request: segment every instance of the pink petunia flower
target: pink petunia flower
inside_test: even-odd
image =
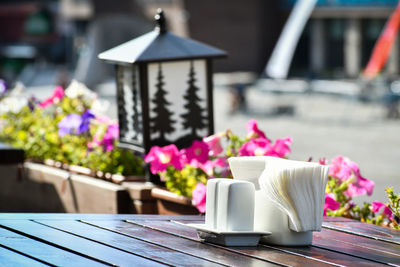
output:
[[[336,201],[333,193],[325,193],[325,197],[324,212],[324,216],[326,216],[326,212],[328,209],[333,211],[339,209],[340,205],[340,202]]]
[[[246,124],[246,128],[248,132],[248,138],[261,138],[268,139],[263,131],[262,131],[258,128],[257,121],[253,119],[247,122],[249,123]]]
[[[357,164],[349,159],[340,155],[331,160],[331,164],[329,170],[329,175],[338,178],[342,181],[346,180],[355,172],[359,172],[359,168]]]
[[[101,143],[107,152],[113,150],[114,146],[114,141],[119,139],[119,128],[118,123],[109,124],[106,132]]]
[[[192,192],[192,197],[193,203],[199,211],[200,213],[204,213],[206,210],[206,187],[204,184],[200,183],[198,183],[195,188]]]
[[[214,175],[214,171],[215,163],[216,162],[212,161],[209,160],[204,163],[199,163],[199,166],[198,167],[204,171],[208,176],[212,176]]]
[[[327,165],[328,163],[328,162],[325,157],[319,159],[319,164],[322,165]]]
[[[204,142],[208,145],[209,149],[209,156],[216,156],[220,154],[223,150],[223,149],[220,142],[221,136],[222,138],[225,134],[224,132],[220,132],[210,136],[203,138],[203,142]]]
[[[88,148],[92,149],[92,148],[100,146],[102,146],[105,151],[110,151],[114,149],[114,143],[119,137],[119,128],[118,123],[105,116],[95,117],[95,123],[98,124],[104,125],[104,127],[99,127],[95,134],[93,136],[92,141],[88,143]]]
[[[231,176],[231,172],[230,170],[228,161],[226,157],[222,157],[214,160],[214,164],[215,168],[218,168],[218,170],[220,173],[222,177],[227,177]]]
[[[348,158],[342,156],[338,156],[333,158],[329,169],[329,175],[338,179],[343,182],[348,179],[352,179],[352,182],[348,184],[348,189],[345,193],[350,197],[360,195],[366,194],[371,195],[373,191],[374,186],[374,182],[370,180],[363,177],[360,172],[359,167],[356,163],[352,161]]]
[[[361,176],[362,175],[358,175],[355,182],[351,183],[349,183],[348,188],[345,193],[349,196],[365,195],[366,194],[370,196],[372,195],[374,186],[375,185],[374,182]]]
[[[226,157],[220,157],[222,158],[218,158],[213,161],[215,166],[218,167],[224,168],[228,168],[229,166],[229,165],[228,161]]]
[[[289,137],[282,139],[277,139],[275,142],[275,143],[272,148],[273,152],[272,154],[271,152],[271,156],[282,157],[284,157],[291,152],[291,151],[290,147],[292,143],[292,139]]]
[[[268,139],[264,138],[258,138],[256,139],[252,139],[241,146],[238,151],[240,156],[263,156],[267,155],[272,151],[272,147],[270,142]]]
[[[229,166],[228,161],[224,158],[216,158],[218,159],[210,160],[206,161],[205,163],[201,163],[195,160],[190,163],[191,166],[202,169],[209,177],[213,177],[215,173],[215,168],[219,168],[221,170],[219,170],[223,176],[227,176],[229,173]]]
[[[290,146],[293,140],[289,137],[282,139],[277,139],[273,146],[268,139],[264,138],[251,139],[251,140],[243,144],[238,151],[240,156],[264,156],[285,157],[291,151]]]
[[[372,204],[372,212],[376,213],[380,211],[382,207],[383,209],[383,213],[387,215],[390,220],[392,220],[393,216],[393,214],[391,210],[383,203],[379,201],[373,201]]]
[[[64,96],[64,89],[60,86],[56,86],[56,87],[53,92],[51,96],[43,101],[44,102],[41,102],[39,106],[42,108],[44,108],[60,101]]]
[[[201,141],[195,140],[189,148],[183,150],[184,155],[189,163],[193,161],[197,161],[200,163],[204,163],[208,161],[209,148],[207,144],[205,142]]]
[[[152,147],[150,151],[145,158],[145,162],[150,163],[150,169],[153,174],[156,174],[157,172],[161,172],[166,170],[168,165],[172,165],[175,169],[182,170],[182,165],[180,159],[180,154],[177,147],[173,144],[162,147],[156,146]]]

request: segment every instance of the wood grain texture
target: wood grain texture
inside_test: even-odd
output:
[[[177,251],[201,258],[212,262],[217,261],[221,264],[232,266],[275,266],[275,264],[267,259],[258,259],[250,257],[245,257],[242,255],[226,249],[224,247],[211,244],[205,244],[198,241],[173,235],[131,223],[120,221],[87,221],[87,223],[110,230],[125,234],[148,242],[176,250]]]
[[[39,221],[40,223],[84,238],[121,250],[137,255],[162,263],[164,263],[175,266],[224,266],[219,264],[201,259],[195,256],[191,256],[177,251],[170,248],[167,248],[141,240],[136,237],[130,237],[126,235],[118,234],[118,233],[77,221],[51,221],[47,220],[45,221]]]
[[[141,266],[162,266],[162,264],[119,250],[89,240],[48,227],[32,221],[10,220],[1,220],[0,225],[8,229],[46,243],[80,255],[84,256],[102,263],[114,265],[122,265],[127,266],[130,262],[134,262]]]
[[[103,264],[64,250],[50,245],[25,236],[5,229],[0,227],[0,244],[3,246],[18,252],[22,254],[32,258],[39,259],[49,264],[60,266],[67,262],[73,266],[105,266]]]
[[[40,266],[45,266],[45,264],[23,255],[15,252],[13,251],[0,246],[0,266],[8,267],[11,266],[33,266],[31,267]]]
[[[314,232],[313,239],[313,246],[315,246],[333,251],[344,254],[354,256],[383,264],[395,264],[400,265],[400,246],[398,245],[388,243],[381,241],[376,241],[373,243],[369,242],[368,238],[365,238],[358,236],[341,232],[334,231],[327,229],[323,229],[322,232]]]
[[[117,215],[113,214],[91,214],[59,213],[0,213],[0,220],[46,220],[119,220],[142,220],[165,221],[173,220],[196,221],[204,221],[204,216],[190,215],[166,215],[140,214],[121,214]]]
[[[379,240],[375,240],[370,238],[364,237],[343,232],[341,232],[325,228],[320,232],[314,232],[314,237],[321,239],[322,238],[333,238],[338,241],[344,243],[363,248],[372,252],[374,251],[378,252],[382,252],[383,256],[385,254],[390,255],[396,258],[400,259],[400,245],[392,243]]]
[[[355,220],[343,217],[336,217],[324,216],[323,218],[323,222],[356,222]]]
[[[338,265],[354,266],[355,263],[359,266],[377,266],[377,262],[371,261],[350,255],[347,255],[333,251],[327,250],[323,248],[310,246],[302,247],[267,246],[260,246],[256,249],[252,248],[224,248],[226,249],[235,251],[250,256],[268,259],[277,263],[285,265],[300,266],[310,266]],[[143,221],[132,221],[133,223],[154,229],[160,230],[160,231],[195,240],[199,240],[196,233],[195,229],[183,226],[177,223],[165,221],[161,222]],[[193,223],[201,223],[201,221],[197,221]]]
[[[355,221],[350,222],[327,222],[323,223],[323,227],[334,230],[349,233],[355,235],[366,237],[371,239],[384,241],[400,245],[400,230],[397,230],[366,223]]]

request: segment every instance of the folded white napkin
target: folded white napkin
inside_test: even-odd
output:
[[[278,207],[287,214],[290,219],[290,229],[298,232],[311,231],[320,231],[322,224],[325,195],[325,191],[329,167],[314,163],[273,158],[271,157],[263,157],[266,163],[264,170],[259,178],[259,184],[262,191],[270,201],[274,202]]]

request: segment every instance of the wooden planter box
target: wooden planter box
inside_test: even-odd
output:
[[[88,176],[40,164],[26,162],[21,169],[18,164],[10,165],[0,165],[0,211],[5,212],[60,212],[83,213],[156,213],[155,200],[150,198],[150,192],[153,187],[144,183],[134,182],[125,182],[120,185]]]
[[[192,203],[192,199],[182,196],[180,196],[165,189],[159,188],[153,188],[151,192],[152,197],[156,200],[157,213],[161,215],[198,215],[200,214],[196,207]]]

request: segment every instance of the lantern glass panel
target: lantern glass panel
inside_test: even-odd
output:
[[[140,92],[140,85],[138,68],[135,64],[130,66],[119,66],[119,77],[121,80],[121,95],[122,101],[120,105],[122,104],[123,110],[120,115],[120,121],[121,119],[121,115],[123,116],[122,120],[124,125],[120,125],[123,130],[121,134],[121,140],[130,143],[140,145],[143,143],[142,124],[142,108]]]
[[[206,60],[195,60],[153,63],[148,65],[149,106],[150,116],[150,138],[152,142],[159,145],[170,143],[182,144],[182,140],[189,140],[198,139],[208,134],[208,118],[207,95],[207,77]]]

